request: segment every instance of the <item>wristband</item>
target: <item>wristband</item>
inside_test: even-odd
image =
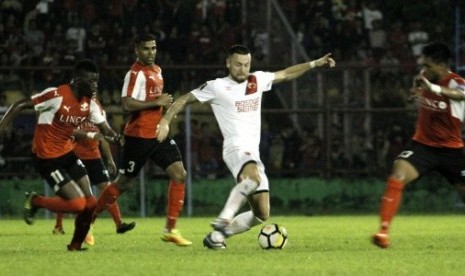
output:
[[[315,68],[316,66],[316,62],[314,61],[310,61],[309,64],[310,68]]]
[[[121,140],[122,136],[119,134],[118,134],[114,137],[114,141],[117,143],[119,143]]]
[[[95,139],[95,138],[97,134],[97,132],[87,132],[86,135],[89,139]]]
[[[441,93],[441,86],[435,84],[431,84],[430,89],[430,91],[438,95],[442,94]]]

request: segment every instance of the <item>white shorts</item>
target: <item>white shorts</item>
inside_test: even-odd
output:
[[[269,182],[267,177],[265,173],[265,169],[263,164],[259,157],[259,153],[255,152],[247,151],[239,149],[240,150],[235,150],[227,152],[223,152],[223,159],[236,181],[237,181],[240,173],[245,164],[251,161],[255,162],[259,168],[259,172],[261,181],[255,192],[262,191],[269,191]]]

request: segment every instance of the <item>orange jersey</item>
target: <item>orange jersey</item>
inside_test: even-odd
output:
[[[126,74],[122,91],[122,97],[131,97],[137,100],[148,102],[154,101],[162,94],[163,88],[163,80],[161,68],[157,65],[149,66],[144,66],[137,62],[136,62]],[[156,127],[162,115],[163,109],[162,107],[157,107],[155,108],[132,112],[125,127],[124,134],[129,136],[145,138],[156,138]]]
[[[419,111],[416,126],[416,130],[412,139],[423,144],[434,147],[457,148],[462,148],[464,145],[462,137],[462,130],[465,108],[465,101],[458,101],[447,98],[429,91],[422,91],[419,100]],[[438,82],[438,85],[458,90],[465,94],[465,80],[455,73],[450,72],[446,77]]]
[[[84,138],[77,140],[74,150],[75,155],[76,154],[79,159],[84,160],[101,159],[101,154],[99,148],[99,140],[95,139]],[[82,130],[88,132],[99,132],[99,128],[93,123],[88,121],[84,121],[78,128]]]
[[[82,160],[88,160],[101,159],[101,153],[99,148],[99,144],[100,144],[99,140],[93,139],[86,138],[77,140],[74,151],[78,158]],[[97,125],[90,121],[86,120],[78,127],[81,130],[87,132],[94,132],[99,133],[100,131]],[[100,112],[106,119],[106,114],[102,107]],[[97,104],[101,107],[101,106],[98,100],[96,100]]]
[[[88,120],[96,124],[102,123],[105,119],[98,104],[94,101],[84,96],[80,101],[75,97],[69,85],[62,85],[57,88],[49,88],[31,97],[35,109],[38,113],[37,125],[35,129],[33,144],[33,152],[40,158],[46,159],[59,157],[73,150],[75,146],[75,142],[72,138],[73,130],[83,123],[84,121]]]

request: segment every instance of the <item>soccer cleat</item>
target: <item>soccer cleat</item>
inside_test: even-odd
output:
[[[84,240],[85,243],[91,246],[94,246],[95,242],[95,241],[92,231],[92,227],[91,227],[88,232]]]
[[[71,245],[67,245],[68,252],[69,251],[86,251],[89,249],[87,248],[75,247]]]
[[[231,231],[226,228],[229,226],[230,222],[229,220],[220,218],[216,218],[215,220],[210,223],[214,230],[221,232],[225,237],[228,237],[232,235]]]
[[[119,225],[118,226],[116,230],[117,234],[122,234],[135,228],[136,224],[135,222],[128,223],[124,223],[124,222]]]
[[[377,246],[383,249],[384,249],[388,248],[390,244],[388,236],[388,234],[382,233],[378,233],[372,236],[372,243]]]
[[[52,231],[52,233],[56,235],[61,234],[65,234],[64,229],[61,227],[55,227]]]
[[[182,236],[179,230],[175,229],[173,229],[169,232],[166,232],[162,233],[161,238],[162,241],[166,242],[170,242],[174,243],[179,246],[188,246],[192,244],[192,242],[188,240],[183,237]]]
[[[204,247],[206,247],[210,249],[216,250],[221,249],[226,249],[226,245],[225,241],[221,242],[217,242],[213,241],[212,236],[211,238],[212,233],[210,233],[204,238],[203,243]]]
[[[34,222],[34,217],[37,211],[37,208],[32,205],[32,202],[33,198],[37,196],[37,193],[35,192],[28,192],[25,194],[26,198],[26,199],[23,206],[23,217],[25,221],[28,225],[32,225]]]

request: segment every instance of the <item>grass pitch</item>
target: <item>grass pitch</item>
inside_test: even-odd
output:
[[[181,218],[177,225],[184,235],[195,243],[188,247],[179,247],[173,244],[161,242],[159,235],[164,224],[164,218],[135,218],[137,225],[134,230],[122,235],[117,235],[112,221],[106,218],[98,219],[94,228],[96,245],[85,252],[66,252],[66,245],[70,241],[74,223],[71,218],[65,219],[65,235],[52,235],[53,220],[38,219],[33,226],[28,226],[21,220],[0,220],[0,275],[210,275],[415,275],[463,275],[465,268],[465,225],[463,215],[399,216],[395,219],[391,235],[392,246],[385,251],[370,244],[368,237],[377,230],[378,220],[377,216],[328,216],[300,217],[294,216],[272,217],[269,222],[281,223],[289,232],[289,241],[284,250],[261,250],[257,242],[258,227],[248,232],[228,239],[228,249],[220,251],[206,250],[202,244],[202,239],[209,230],[209,223],[212,218]]]

